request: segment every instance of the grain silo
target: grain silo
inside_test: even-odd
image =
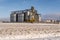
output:
[[[39,22],[41,22],[41,14],[38,14],[39,18]]]
[[[24,13],[19,13],[18,16],[18,22],[24,22]]]
[[[17,11],[13,11],[10,16],[11,23],[12,22],[32,22],[30,21],[35,22],[40,22],[41,20],[41,15],[36,12],[38,11],[33,8],[35,7],[31,7],[31,9],[21,10]]]
[[[10,21],[12,22],[16,22],[16,14],[14,13],[13,12],[10,16]]]

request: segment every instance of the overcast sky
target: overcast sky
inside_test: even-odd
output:
[[[0,18],[5,18],[10,16],[11,12],[12,11],[21,10],[28,9],[32,6],[36,7],[35,8],[38,12],[39,13],[43,14],[41,15],[46,14],[60,14],[60,0],[0,0]]]

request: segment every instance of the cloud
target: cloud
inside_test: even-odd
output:
[[[53,14],[49,14],[43,15],[43,19],[51,19],[56,20],[60,20],[60,13],[57,13]]]

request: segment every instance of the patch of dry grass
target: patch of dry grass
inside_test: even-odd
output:
[[[47,24],[49,25],[45,24],[43,25],[36,23],[38,24],[33,24],[29,23],[31,24],[25,23],[0,23],[0,35],[28,35],[33,33],[34,34],[42,34],[46,33],[44,34],[53,33],[60,33],[60,26],[59,28],[60,24],[58,27],[58,24],[54,25],[56,24]]]

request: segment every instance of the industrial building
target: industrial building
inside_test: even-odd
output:
[[[10,15],[10,21],[13,22],[41,22],[41,15],[37,13],[37,9],[36,11],[35,8],[33,6],[29,9],[16,11],[12,11]]]

